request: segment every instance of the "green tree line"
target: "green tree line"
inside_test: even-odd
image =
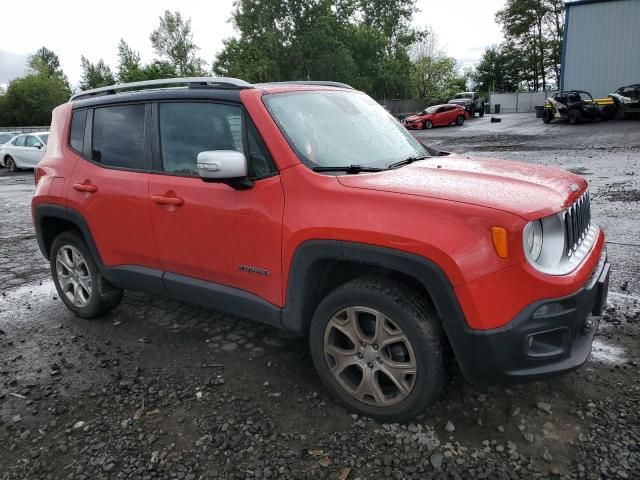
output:
[[[237,77],[252,82],[299,80],[330,80],[348,83],[378,99],[421,98],[433,103],[445,102],[456,92],[465,90],[470,76],[483,91],[496,90],[542,89],[558,81],[563,7],[562,0],[507,0],[504,8],[497,13],[496,19],[503,27],[505,42],[486,49],[475,71],[460,71],[455,60],[440,47],[437,36],[430,27],[416,28],[412,23],[417,0],[235,0],[231,19],[237,35],[224,40],[222,50],[209,64],[200,55],[200,50],[194,41],[190,19],[177,12],[166,11],[149,37],[156,58],[148,63],[142,62],[140,55],[122,38],[117,46],[117,64],[113,68],[101,59],[80,58],[82,72],[78,87],[82,90],[118,83],[184,76],[219,75]],[[52,108],[67,100],[72,90],[55,53],[44,47],[29,57],[26,75],[10,82],[5,92],[0,92],[0,125],[49,124]]]
[[[501,24],[505,39],[502,44],[489,46],[484,52],[480,61],[476,67],[473,77],[480,90],[485,92],[494,91],[512,92],[517,91],[535,91],[559,88],[561,56],[565,6],[563,0],[507,0],[504,8],[497,12],[496,21]]]

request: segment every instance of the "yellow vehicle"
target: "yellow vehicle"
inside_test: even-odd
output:
[[[617,112],[617,107],[612,98],[594,99],[587,91],[574,90],[557,93],[548,98],[545,103],[542,118],[545,123],[549,123],[555,119],[567,119],[571,125],[584,121],[606,120],[614,118]]]

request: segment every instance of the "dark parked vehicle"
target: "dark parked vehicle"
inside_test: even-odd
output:
[[[634,84],[622,87],[621,87],[614,92],[608,95],[614,102],[618,110],[622,112],[625,117],[640,114],[640,84]]]
[[[616,112],[614,107],[611,101],[605,100],[595,100],[589,92],[577,90],[571,90],[557,93],[548,98],[545,103],[542,118],[545,123],[549,123],[555,118],[567,119],[571,125],[584,121],[606,120],[614,117]]]
[[[485,104],[485,99],[476,92],[462,92],[455,95],[448,103],[462,106],[469,114],[472,119],[477,111],[480,117],[484,116]]]

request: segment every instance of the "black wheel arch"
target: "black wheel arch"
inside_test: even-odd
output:
[[[306,333],[310,319],[318,303],[328,291],[358,276],[373,275],[389,276],[397,279],[426,296],[443,323],[466,321],[450,281],[442,269],[432,261],[422,256],[389,248],[360,243],[332,240],[311,240],[304,243],[297,248],[292,260],[289,273],[282,319],[283,327],[300,333]]]

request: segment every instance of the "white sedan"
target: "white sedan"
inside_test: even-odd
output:
[[[34,133],[18,135],[0,148],[0,160],[9,172],[14,172],[19,169],[24,168],[33,168],[38,164],[42,157],[48,140],[49,132],[36,132]]]

